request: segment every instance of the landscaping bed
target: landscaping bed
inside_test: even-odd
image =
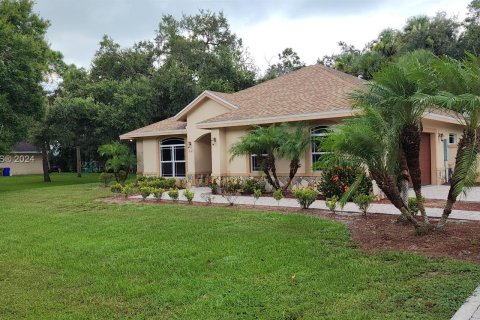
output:
[[[454,204],[453,209],[456,210],[476,211],[480,211],[480,202],[464,201],[458,201]],[[430,199],[426,199],[425,203],[425,207],[436,208],[444,208],[446,200]],[[390,204],[391,202],[387,199],[383,199],[378,201],[374,202],[376,203],[385,204]]]

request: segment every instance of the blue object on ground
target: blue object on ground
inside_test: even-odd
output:
[[[11,172],[9,167],[5,168],[3,170],[3,176],[10,176],[10,174]]]

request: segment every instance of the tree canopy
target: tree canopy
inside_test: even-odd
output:
[[[27,138],[29,126],[34,119],[42,117],[46,100],[41,84],[49,70],[60,57],[59,53],[54,52],[50,49],[45,37],[49,22],[43,19],[39,15],[32,12],[33,2],[28,0],[2,0],[0,4],[0,124],[0,154],[7,153],[15,143]]]

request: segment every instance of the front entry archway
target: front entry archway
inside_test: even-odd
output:
[[[212,172],[212,162],[211,139],[211,135],[212,134],[208,133],[203,135],[194,141],[194,163],[195,161],[194,184],[197,185],[204,185],[208,182],[208,178],[209,178]]]

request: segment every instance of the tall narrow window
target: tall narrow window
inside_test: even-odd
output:
[[[161,165],[161,175],[164,177],[185,177],[186,175],[185,147],[184,139],[178,138],[167,138],[169,139],[162,140],[160,145]]]
[[[266,153],[261,153],[263,154],[251,154],[250,164],[251,166],[251,172],[260,171],[262,171],[262,168],[261,163],[264,158],[268,156],[267,155]]]
[[[318,126],[316,127],[311,129],[310,133],[312,142],[311,141],[312,166],[321,159],[322,155],[326,154],[329,152],[325,152],[322,148],[322,141],[325,136],[326,138],[328,126]]]

